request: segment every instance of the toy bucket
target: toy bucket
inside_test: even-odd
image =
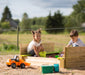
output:
[[[46,57],[46,51],[41,51],[43,52],[39,52],[40,57]]]

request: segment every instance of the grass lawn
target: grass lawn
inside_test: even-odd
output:
[[[1,52],[0,50],[0,55],[8,55],[8,54],[12,55],[19,54],[19,50],[2,50]]]

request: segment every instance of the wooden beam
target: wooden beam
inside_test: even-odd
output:
[[[24,60],[27,62],[32,64],[31,65],[39,66],[43,65],[47,65],[60,64],[60,61],[58,59],[54,58],[50,58],[38,57],[28,57]]]

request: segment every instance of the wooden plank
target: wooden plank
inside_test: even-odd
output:
[[[20,55],[28,54],[27,53],[27,48],[28,44],[21,44],[19,45],[20,51]]]
[[[68,66],[65,68],[76,69],[80,69],[85,70],[85,66],[79,66],[81,67],[77,66],[79,67],[75,66]]]
[[[77,57],[84,56],[85,58],[85,53],[79,53],[75,52],[77,53],[72,53],[68,52],[67,55],[69,57]],[[69,53],[70,53],[70,54],[69,55]]]
[[[42,65],[51,65],[56,64],[60,64],[60,61],[58,59],[54,58],[50,58],[38,57],[27,57],[27,59],[25,59],[25,61],[31,63],[31,65],[41,66]]]
[[[66,59],[71,58],[69,59],[73,58],[71,59],[76,58],[85,58],[85,54],[81,54],[83,55],[67,55]]]
[[[67,53],[68,51],[69,55],[71,53],[75,54],[74,53],[76,54],[76,52],[79,53],[84,53],[85,51],[85,47],[65,47]],[[70,53],[69,54],[69,52],[70,52]]]
[[[67,58],[66,61],[71,62],[69,61],[75,62],[73,61],[77,62],[81,61],[85,62],[85,58]]]
[[[74,66],[70,65],[67,65],[66,69],[67,68],[76,68],[74,67],[79,68],[81,68],[79,67],[84,68],[85,66],[81,65],[72,65]]]
[[[66,62],[66,65],[72,65],[70,64],[77,65],[85,65],[85,62],[76,62],[78,63],[74,62]]]
[[[65,64],[64,64],[66,68],[72,68],[81,69],[85,69],[85,47],[65,47]]]
[[[65,68],[65,61],[66,60],[62,59],[60,61],[60,68]]]
[[[54,48],[55,44],[51,42],[47,43],[42,43],[43,46],[45,51],[48,52],[55,52]]]

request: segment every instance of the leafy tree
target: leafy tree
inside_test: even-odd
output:
[[[30,24],[32,29],[34,29],[43,28],[41,29],[45,28],[46,21],[47,17],[35,17],[30,19],[29,18],[29,22]]]
[[[0,23],[0,33],[2,33],[1,22]]]
[[[4,29],[9,29],[10,27],[10,23],[8,22],[5,22],[1,23],[1,28]]]
[[[3,22],[7,19],[11,19],[12,17],[11,13],[8,7],[9,6],[6,6],[2,15],[1,22]]]
[[[73,6],[74,12],[72,13],[76,14],[81,13],[85,13],[85,0],[78,0],[77,4],[76,4]]]
[[[46,22],[45,29],[46,27],[46,31],[49,33],[52,33],[51,30],[47,30],[49,28],[53,28],[53,19],[51,15],[51,11],[48,16],[48,18]]]
[[[47,17],[39,17],[38,19],[37,17],[37,20],[36,24],[39,25],[45,25]]]
[[[78,0],[77,4],[73,5],[73,9],[75,10],[72,13],[71,15],[68,16],[67,18],[64,19],[68,21],[65,22],[65,27],[68,27],[68,29],[67,29],[69,31],[72,30],[73,28],[70,28],[70,27],[81,27],[82,23],[85,22],[85,0]],[[70,28],[70,29],[69,28]]]
[[[72,29],[72,27],[76,27],[77,25],[77,24],[74,17],[72,16],[70,16],[66,18],[67,20],[66,25],[65,23],[66,31],[70,32]]]
[[[37,17],[34,17],[32,23],[32,25],[36,25],[36,23]]]
[[[74,16],[75,14],[78,18],[76,19],[79,19],[80,23],[85,22],[85,0],[78,0],[77,5],[76,3],[73,7],[74,10],[72,14]]]
[[[59,32],[63,32],[64,31],[64,21],[63,23],[64,18],[58,9],[57,14],[55,11],[53,18],[53,27],[56,28],[60,28],[53,31],[56,33]],[[63,29],[59,29],[62,28],[63,28]]]
[[[35,17],[30,19],[30,24],[33,25],[45,25],[47,17]]]
[[[20,24],[20,28],[24,31],[24,29],[30,29],[29,21],[27,13],[24,13],[23,16],[22,20]]]
[[[60,12],[61,11],[57,11],[57,14],[55,11],[54,16],[53,15],[52,17],[50,12],[47,20],[46,23],[46,28],[64,28],[64,24],[63,20],[64,18]],[[55,29],[51,30],[47,30],[48,33],[56,33],[61,32],[65,29]]]
[[[1,21],[0,23],[0,29],[1,27]]]

